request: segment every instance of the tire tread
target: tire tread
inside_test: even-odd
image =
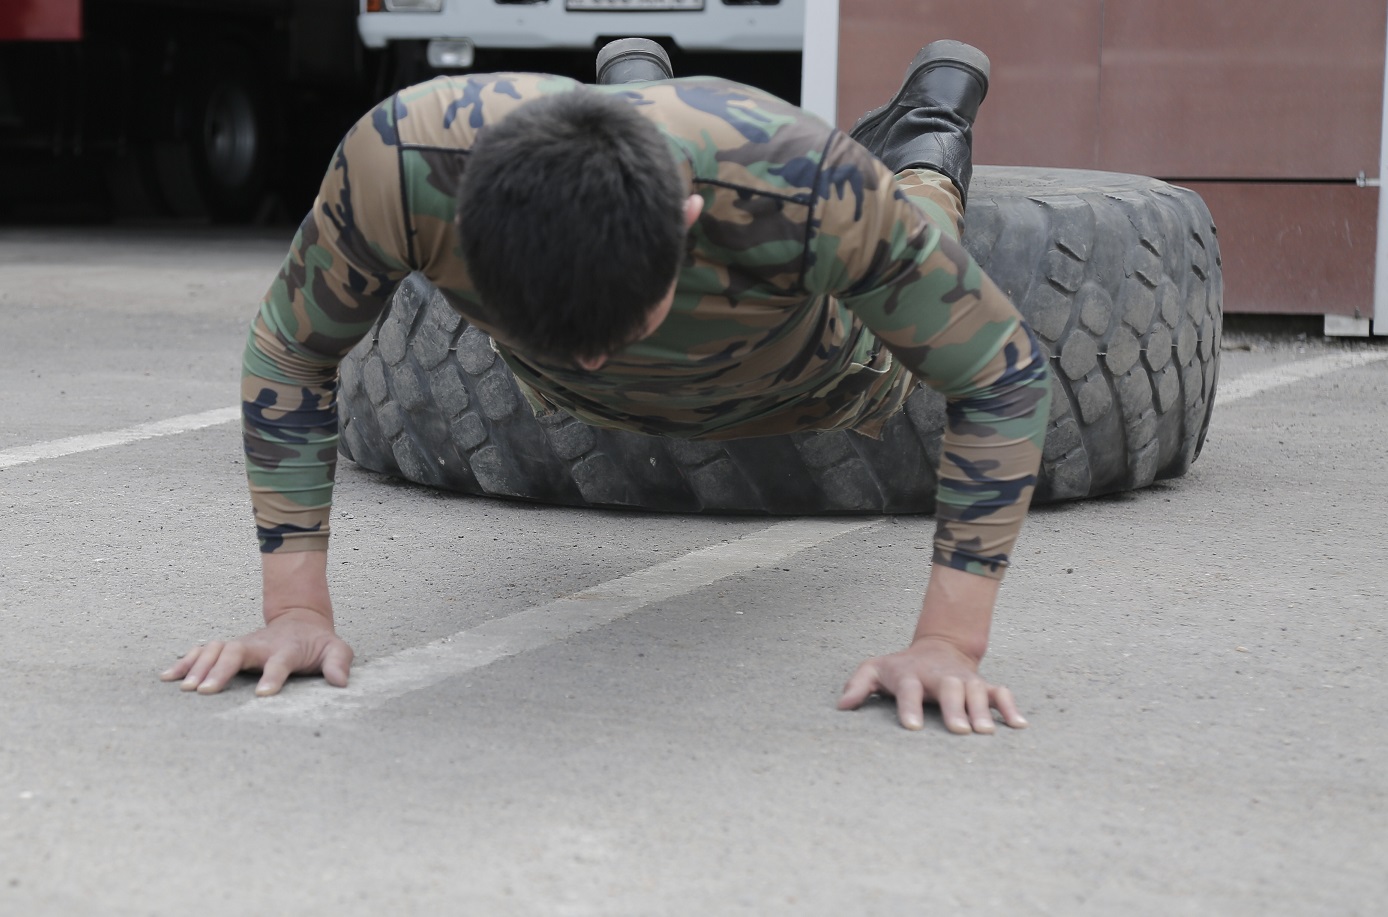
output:
[[[653,437],[589,426],[563,414],[536,418],[485,334],[463,321],[425,280],[413,275],[402,284],[374,331],[342,364],[342,453],[364,467],[444,489],[564,504],[675,511],[783,514],[932,512],[944,415],[944,398],[922,385],[876,441],[848,431],[715,442]],[[1070,500],[1130,489],[1184,474],[1201,449],[1215,399],[1221,329],[1222,284],[1217,239],[1208,209],[1195,193],[1148,178],[1101,173],[979,167],[976,173],[964,244],[1031,322],[1050,358],[1054,397],[1035,502]]]

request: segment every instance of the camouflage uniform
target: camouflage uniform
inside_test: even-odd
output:
[[[875,436],[921,378],[949,396],[949,412],[938,489],[936,562],[1000,578],[1031,498],[1050,399],[1043,354],[1017,312],[958,243],[960,202],[950,181],[932,172],[892,173],[858,144],[802,110],[754,89],[710,77],[588,88],[625,98],[661,129],[690,192],[704,197],[703,213],[691,230],[671,314],[653,336],[617,352],[595,373],[514,351],[496,332],[495,316],[473,291],[454,231],[455,191],[476,133],[531,97],[578,88],[568,79],[524,73],[441,78],[401,91],[366,115],[346,136],[253,325],[245,356],[243,388],[247,464],[262,551],[326,549],[337,441],[336,372],[339,360],[369,331],[400,279],[420,271],[467,320],[489,332],[537,412],[564,410],[590,423],[679,437],[728,438],[851,428]]]

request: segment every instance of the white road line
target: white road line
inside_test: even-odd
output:
[[[548,645],[617,620],[655,602],[682,595],[726,577],[775,563],[845,534],[881,523],[881,518],[850,520],[800,519],[780,523],[737,540],[700,549],[541,606],[537,606],[424,645],[354,666],[349,687],[340,690],[319,682],[293,685],[286,693],[270,698],[257,698],[220,715],[238,719],[293,718],[324,719],[349,715],[497,661]]]
[[[114,431],[77,436],[0,451],[0,469],[12,467],[42,460],[126,444],[142,440],[187,432],[236,420],[242,415],[240,406],[181,416],[138,425]]]
[[[1355,351],[1332,354],[1243,375],[1227,382],[1220,379],[1215,399],[1216,407],[1256,395],[1267,390],[1346,369],[1370,364],[1388,359],[1388,351]]]

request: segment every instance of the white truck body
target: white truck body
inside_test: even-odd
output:
[[[725,0],[540,0],[536,2],[498,2],[494,0],[385,0],[381,12],[367,12],[365,0],[358,20],[360,37],[367,48],[383,48],[395,40],[447,40],[470,43],[477,48],[516,49],[594,49],[602,39],[633,36],[670,40],[676,47],[693,52],[799,51],[803,48],[806,0],[776,0],[759,3],[730,3]],[[435,6],[438,11],[403,8]]]

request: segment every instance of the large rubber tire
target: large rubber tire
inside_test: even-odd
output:
[[[425,281],[414,276],[403,284],[373,333],[342,364],[342,452],[366,468],[445,489],[563,504],[690,512],[742,512],[779,514],[931,512],[934,508],[935,468],[944,422],[944,399],[923,385],[888,424],[880,442],[848,431],[710,442],[646,436],[588,426],[565,415],[537,421],[486,335],[462,320]],[[1184,473],[1200,452],[1214,402],[1222,323],[1220,259],[1210,213],[1196,193],[1144,177],[1101,172],[979,167],[967,212],[966,246],[1024,313],[1050,352],[1054,395],[1036,501],[1075,499],[1135,488]]]
[[[209,217],[216,222],[241,223],[252,220],[267,207],[267,197],[275,187],[283,158],[278,100],[264,74],[267,68],[251,43],[221,42],[204,45],[195,43],[177,60],[178,79],[169,91],[176,133],[152,145],[147,170],[165,211],[180,217]]]

